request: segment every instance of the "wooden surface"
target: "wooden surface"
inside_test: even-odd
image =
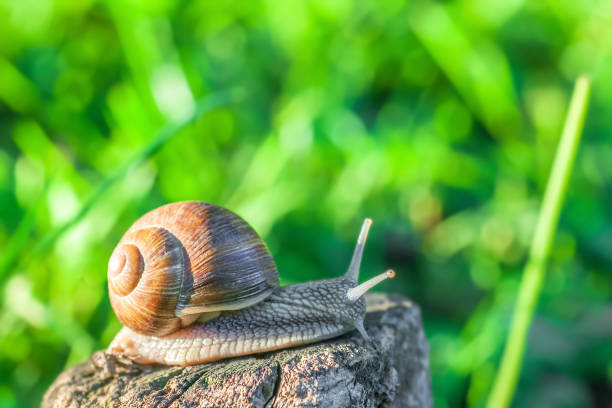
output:
[[[323,343],[189,367],[145,366],[119,360],[103,351],[96,352],[85,362],[68,369],[57,378],[45,395],[42,404],[43,408],[60,407],[312,407],[432,407],[427,340],[424,335],[419,308],[403,297],[372,294],[367,296],[368,310],[365,327],[373,341],[367,342],[356,331]]]

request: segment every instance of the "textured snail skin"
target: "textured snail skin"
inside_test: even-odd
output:
[[[349,301],[345,295],[354,284],[344,276],[339,278],[291,285],[278,288],[268,298],[250,307],[235,311],[223,312],[216,318],[203,322],[198,322],[191,326],[162,337],[138,334],[126,327],[121,330],[109,347],[110,351],[116,354],[122,354],[139,363],[158,363],[170,365],[188,365],[214,361],[226,358],[270,351],[314,342],[339,336],[362,324],[365,311],[365,300]]]

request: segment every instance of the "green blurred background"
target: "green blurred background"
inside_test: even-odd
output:
[[[429,342],[436,407],[481,406],[489,391],[505,338],[518,284],[574,80],[581,72],[593,76],[593,92],[583,138],[561,219],[543,292],[532,328],[514,406],[565,407],[609,406],[612,395],[612,189],[612,149],[609,133],[612,128],[612,4],[608,1],[461,0],[444,2],[387,0],[227,1],[0,0],[0,407],[37,406],[46,388],[63,369],[106,347],[120,326],[109,305],[105,269],[111,250],[129,225],[144,212],[167,202],[194,199],[223,205],[242,215],[264,237],[277,261],[283,284],[336,276],[346,269],[362,219],[368,215],[375,221],[365,254],[363,279],[393,266],[399,275],[380,289],[408,295],[421,306]],[[199,103],[217,91],[239,89],[243,98],[203,115],[194,114]],[[165,125],[195,119],[178,132],[158,133]]]

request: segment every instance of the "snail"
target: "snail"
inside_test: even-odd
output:
[[[108,266],[108,282],[110,302],[117,317],[124,325],[108,347],[111,353],[124,356],[138,363],[157,363],[183,366],[214,361],[230,357],[254,354],[311,343],[335,337],[356,329],[369,341],[363,325],[365,305],[362,295],[378,283],[395,275],[392,269],[359,285],[357,281],[365,242],[371,223],[370,219],[364,220],[348,271],[342,277],[281,286],[274,260],[264,242],[242,218],[225,208],[201,202],[189,201],[164,205],[145,214],[128,229],[111,255]]]

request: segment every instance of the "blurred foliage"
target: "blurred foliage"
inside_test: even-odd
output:
[[[167,202],[192,199],[222,204],[243,216],[263,235],[277,261],[283,284],[340,275],[347,266],[361,221],[367,215],[375,220],[364,259],[363,279],[392,266],[399,276],[380,290],[401,292],[420,303],[430,344],[435,403],[437,407],[482,406],[487,395],[505,338],[518,283],[574,79],[583,72],[594,78],[591,106],[531,334],[514,406],[601,406],[612,397],[612,193],[612,144],[608,143],[612,120],[612,5],[606,1],[453,1],[345,0],[219,2],[23,0],[0,0],[0,406],[37,406],[47,386],[66,367],[107,346],[121,326],[110,309],[106,286],[106,263],[112,249],[128,226],[144,212]],[[197,109],[218,92],[238,89],[242,97],[201,115]]]

